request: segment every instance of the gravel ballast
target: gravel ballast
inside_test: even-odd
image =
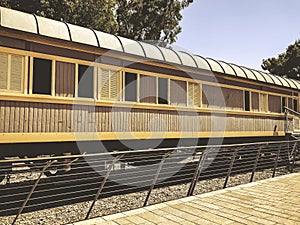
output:
[[[16,224],[26,224],[30,225],[37,224],[66,224],[82,220],[84,219],[92,202],[83,202],[74,204],[22,214],[19,217]],[[147,194],[147,190],[142,192],[134,193],[114,196],[98,200],[95,205],[90,216],[90,218],[113,214],[142,207]],[[183,184],[160,188],[157,188],[153,190],[147,205],[149,205],[176,199],[186,197],[190,184]],[[196,186],[194,193],[196,195],[221,189],[223,188],[225,177],[221,178],[217,178],[199,181]],[[234,186],[250,182],[251,173],[246,173],[244,174],[239,174],[231,176],[226,187]],[[271,178],[273,170],[267,169],[255,173],[254,181]],[[0,224],[11,224],[15,216],[8,216],[6,217],[0,217]],[[278,168],[276,172],[276,176],[287,174],[290,172],[285,168]],[[293,172],[299,172],[300,168],[296,168]]]

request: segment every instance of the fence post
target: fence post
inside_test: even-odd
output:
[[[166,159],[170,154],[170,152],[168,152],[164,154],[157,170],[155,176],[149,189],[148,193],[144,202],[143,207],[145,207],[146,206],[149,199],[152,191],[157,181],[159,174]]]
[[[46,165],[45,165],[40,173],[38,178],[33,186],[30,191],[22,205],[17,214],[15,218],[12,223],[12,225],[14,225],[17,220],[19,216],[22,212],[29,200],[37,186],[43,174],[46,170],[48,168],[54,163],[58,161],[56,160],[52,160],[54,161],[48,161]]]
[[[226,188],[228,180],[232,170],[235,160],[237,153],[240,149],[244,149],[242,148],[236,148],[236,149],[233,153],[232,158],[231,156],[231,161],[227,174],[223,187],[223,189]]]
[[[261,152],[261,150],[263,146],[259,147],[256,157],[255,164],[254,164],[250,180],[250,183],[253,182],[254,175],[256,171],[259,159]]]
[[[85,218],[85,220],[87,220],[93,208],[93,207],[98,199],[108,178],[115,163],[123,157],[123,155],[117,155],[119,156],[115,157],[108,169],[106,174],[99,187],[97,192],[91,205]]]
[[[197,164],[193,177],[191,184],[189,188],[187,196],[192,196],[196,185],[196,183],[199,177],[204,163],[206,159],[207,154],[208,153],[204,151],[201,156]]]
[[[293,172],[295,164],[295,155],[294,155],[296,151],[297,143],[298,143],[296,140],[293,146],[293,148],[291,152],[290,151],[288,152],[289,156],[288,155],[289,167],[289,171],[292,172]]]
[[[275,161],[274,166],[272,177],[273,179],[275,176],[276,169],[278,165],[278,161],[280,156],[281,145],[280,144],[277,152]]]

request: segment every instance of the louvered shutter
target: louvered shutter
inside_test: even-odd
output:
[[[118,73],[117,71],[111,71],[110,78],[110,99],[116,100],[118,99],[119,91],[120,82],[119,78]]]
[[[101,98],[108,99],[109,97],[109,70],[107,70],[99,69],[100,81],[100,85],[99,90]]]
[[[11,58],[11,69],[10,86],[10,90],[15,91],[21,92],[22,90],[22,86],[23,68],[23,57],[21,56],[12,55]]]
[[[9,55],[0,53],[0,89],[4,89],[7,90],[8,86],[7,88],[8,72],[8,56]]]
[[[194,89],[193,94],[193,101],[194,105],[199,107],[200,105],[200,88],[199,84],[193,84],[194,88],[192,89]]]

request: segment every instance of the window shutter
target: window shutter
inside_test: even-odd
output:
[[[188,83],[188,105],[191,106],[193,105],[194,97],[194,84],[192,83]]]
[[[191,106],[200,106],[200,88],[199,84],[193,83],[188,83],[188,104]]]
[[[99,82],[100,84],[99,90],[101,98],[108,99],[109,97],[109,70],[107,70],[99,69],[100,75],[100,81],[102,82]]]
[[[0,52],[0,89],[5,89],[6,91],[7,87],[8,71],[8,55],[6,54],[1,54]]]
[[[119,78],[118,73],[117,71],[111,71],[110,78],[110,99],[112,99],[117,100],[118,98],[119,90],[118,92],[119,88],[120,82]]]
[[[10,90],[15,91],[17,91],[21,92],[22,90],[23,64],[23,57],[21,56],[12,55],[11,58],[11,69],[10,86]]]
[[[193,84],[194,88],[194,92],[193,93],[194,97],[193,100],[194,100],[193,102],[195,106],[200,106],[200,88],[199,84]]]

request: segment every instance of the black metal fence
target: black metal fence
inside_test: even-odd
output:
[[[151,201],[153,190],[160,190],[164,192],[164,187],[182,185],[180,191],[185,193],[185,197],[193,195],[197,186],[206,180],[213,179],[222,179],[222,188],[226,188],[232,177],[238,174],[248,174],[248,182],[255,181],[257,171],[269,170],[270,177],[274,177],[279,168],[285,168],[292,171],[296,164],[299,142],[295,141],[285,141],[283,142],[269,142],[214,146],[205,146],[183,147],[134,151],[125,151],[96,154],[18,159],[10,159],[0,160],[0,175],[4,178],[0,185],[0,222],[4,221],[14,224],[25,220],[20,218],[24,214],[29,214],[38,210],[48,209],[85,202],[84,208],[81,207],[78,218],[69,220],[68,222],[76,222],[73,220],[80,220],[102,215],[101,211],[93,212],[96,203],[104,199],[108,199],[113,196],[125,196],[131,193],[140,193],[140,197],[136,199],[136,208],[148,205]],[[69,210],[65,212],[66,216]]]

